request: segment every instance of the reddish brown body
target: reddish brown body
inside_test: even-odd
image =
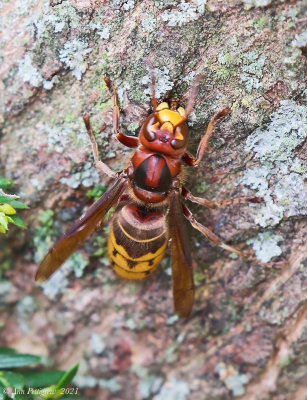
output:
[[[138,199],[147,203],[157,203],[161,202],[167,198],[168,192],[174,178],[178,176],[181,170],[181,159],[177,156],[173,156],[163,154],[155,153],[141,146],[134,154],[131,160],[133,171],[132,175],[130,175],[133,180],[133,192]]]
[[[162,103],[156,108],[156,112],[148,116],[140,131],[138,147],[131,159],[131,164],[128,175],[132,185],[134,194],[139,201],[156,204],[164,201],[167,197],[170,189],[174,181],[179,177],[181,170],[181,161],[182,155],[185,151],[188,140],[188,130],[183,107],[178,110],[170,110],[167,103]]]
[[[127,168],[117,174],[99,159],[97,146],[88,115],[83,117],[93,148],[95,163],[99,170],[116,180],[113,186],[99,199],[88,210],[51,248],[43,260],[36,274],[36,281],[44,281],[68,258],[101,223],[104,216],[110,208],[124,202],[126,203],[114,216],[108,243],[108,256],[113,269],[121,276],[128,279],[141,279],[152,273],[158,266],[164,254],[169,238],[172,261],[172,281],[175,312],[182,317],[187,317],[192,309],[194,298],[194,289],[192,263],[185,223],[185,218],[212,243],[232,252],[252,258],[240,251],[223,243],[214,233],[196,221],[190,211],[182,202],[184,198],[210,208],[215,208],[239,203],[258,202],[262,199],[246,197],[231,199],[218,203],[202,198],[194,197],[183,185],[182,163],[196,167],[201,160],[207,147],[216,122],[230,111],[226,108],[215,114],[198,146],[196,158],[192,157],[186,150],[188,138],[187,118],[193,104],[195,92],[188,104],[186,112],[173,101],[170,106],[164,102],[158,105],[153,93],[152,101],[153,113],[149,115],[142,126],[138,137],[127,136],[118,131],[119,125],[119,111],[116,94],[110,80],[106,78],[106,83],[113,97],[113,126],[117,139],[126,146],[135,149]]]

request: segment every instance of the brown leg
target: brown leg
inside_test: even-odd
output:
[[[193,196],[188,190],[183,187],[182,190],[182,196],[187,199],[191,201],[204,206],[212,209],[221,208],[231,205],[243,204],[254,203],[260,203],[264,201],[262,198],[258,197],[252,197],[248,196],[244,197],[232,198],[225,200],[221,202],[215,202],[208,200],[204,198]]]
[[[192,226],[203,234],[208,240],[211,244],[222,248],[232,253],[234,253],[250,261],[252,261],[258,264],[266,267],[271,266],[271,263],[263,263],[254,257],[249,253],[235,248],[226,244],[216,235],[210,230],[206,227],[201,224],[197,221],[195,219],[193,215],[189,209],[184,205],[182,205],[184,216],[188,219]]]
[[[91,125],[90,121],[90,117],[88,114],[84,114],[83,117],[84,123],[89,137],[92,145],[92,147],[94,158],[94,162],[96,167],[99,171],[100,172],[107,175],[112,178],[115,178],[118,174],[111,169],[104,163],[100,160],[99,159],[97,142],[96,142],[94,134]]]
[[[155,89],[155,79],[153,67],[151,69],[151,102],[153,110],[153,112],[156,112],[156,107],[157,109],[158,103],[156,98]]]
[[[200,80],[205,76],[203,75],[197,75],[192,85],[192,86],[189,97],[188,103],[185,110],[186,110],[185,116],[188,117],[188,116],[193,108],[198,90]]]
[[[152,52],[146,62],[151,78],[150,86],[151,90],[151,101],[153,112],[156,112],[156,107],[157,109],[158,104],[155,93],[155,81],[154,68],[152,59],[154,58],[154,54]]]
[[[206,131],[199,144],[196,156],[196,158],[193,158],[190,153],[186,152],[183,157],[183,161],[184,161],[190,166],[197,166],[200,162],[208,146],[210,138],[217,123],[221,118],[230,112],[230,108],[227,107],[220,111],[215,114],[211,119],[209,123]]]
[[[113,85],[108,77],[105,77],[104,79],[109,91],[111,96],[113,100],[113,111],[112,116],[113,126],[114,132],[118,140],[127,147],[134,148],[138,146],[138,138],[133,136],[128,136],[118,131],[120,119],[120,111],[118,106],[117,95]]]

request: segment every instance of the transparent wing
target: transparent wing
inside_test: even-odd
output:
[[[88,237],[92,234],[97,226],[111,207],[116,204],[123,192],[125,191],[127,184],[126,178],[121,178],[104,194],[87,210],[85,214],[78,219],[65,233],[49,250],[40,265],[35,276],[35,280],[39,282],[43,282],[49,278],[63,263],[69,256],[75,252],[86,239]]]

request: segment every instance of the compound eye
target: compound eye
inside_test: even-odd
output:
[[[156,134],[147,127],[148,128],[143,131],[144,136],[148,142],[151,142],[155,140],[156,138]]]
[[[144,125],[143,132],[143,134],[145,138],[148,142],[151,142],[155,140],[156,138],[156,133],[160,126],[160,123],[158,122],[154,122],[157,120],[152,118]]]
[[[182,148],[184,145],[184,141],[181,141],[174,139],[171,142],[171,146],[176,150]]]
[[[185,143],[185,140],[183,135],[182,135],[180,127],[177,127],[175,131],[175,136],[173,140],[171,142],[171,146],[176,150],[180,149],[180,148],[184,147]]]

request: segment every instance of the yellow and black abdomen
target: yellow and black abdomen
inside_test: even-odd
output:
[[[165,253],[167,241],[165,217],[160,211],[150,211],[134,204],[130,204],[125,206],[118,212],[114,216],[108,241],[108,255],[112,268],[117,274],[126,279],[131,279],[135,280],[144,278],[152,273],[158,266]]]

